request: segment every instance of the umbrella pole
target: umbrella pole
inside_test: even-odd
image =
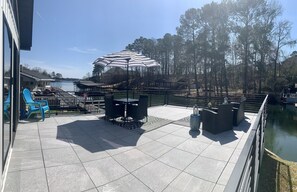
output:
[[[128,96],[129,92],[129,78],[128,74],[129,76],[128,71],[128,67],[129,67],[127,64],[127,83],[126,88],[127,86],[126,94],[127,102],[128,104],[128,98],[129,94]],[[128,62],[129,62],[129,61],[128,60]]]
[[[127,88],[126,92],[127,104],[128,102],[128,95],[129,89],[128,91],[129,85],[129,75],[128,71],[129,65],[129,60],[132,58],[128,58],[126,59],[127,63],[127,81],[126,88]]]

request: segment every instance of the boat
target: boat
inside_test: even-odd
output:
[[[103,96],[106,94],[102,91],[101,86],[104,84],[100,83],[96,83],[92,81],[82,80],[74,82],[74,84],[80,89],[77,91],[75,91],[75,95],[85,97]]]
[[[296,108],[297,100],[297,84],[296,82],[294,86],[289,86],[283,89],[282,93],[281,94],[281,102],[284,104],[294,105]]]

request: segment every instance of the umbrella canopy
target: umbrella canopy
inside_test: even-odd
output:
[[[128,70],[129,67],[151,67],[160,66],[160,64],[154,60],[150,58],[135,52],[128,50],[123,50],[123,51],[112,53],[102,57],[100,57],[93,62],[94,65],[101,65],[105,67],[123,67],[127,68],[127,100],[128,98],[128,85],[129,81]]]
[[[104,67],[108,66],[113,67],[140,67],[138,66],[149,67],[160,66],[160,64],[154,60],[138,53],[132,51],[126,50],[125,50],[118,52],[109,54],[105,56],[101,57],[100,57],[93,62],[93,64],[100,65],[104,66]]]

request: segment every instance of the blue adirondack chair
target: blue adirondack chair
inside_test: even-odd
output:
[[[28,107],[28,110],[26,114],[27,118],[27,119],[33,114],[35,114],[40,113],[43,121],[44,121],[46,111],[47,112],[48,112],[50,117],[50,109],[47,100],[33,100],[32,97],[31,93],[26,87],[23,91],[23,97],[27,107]]]
[[[4,113],[8,120],[9,118],[10,120],[10,114],[9,110],[11,102],[10,104],[10,93],[9,91],[6,99],[4,103]]]

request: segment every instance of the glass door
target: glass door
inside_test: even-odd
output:
[[[2,133],[3,159],[3,167],[4,167],[9,149],[11,141],[11,125],[12,109],[11,105],[12,97],[12,66],[11,68],[12,62],[11,63],[12,57],[12,40],[10,31],[4,18],[3,35],[3,80],[2,78],[3,86],[3,116]]]

